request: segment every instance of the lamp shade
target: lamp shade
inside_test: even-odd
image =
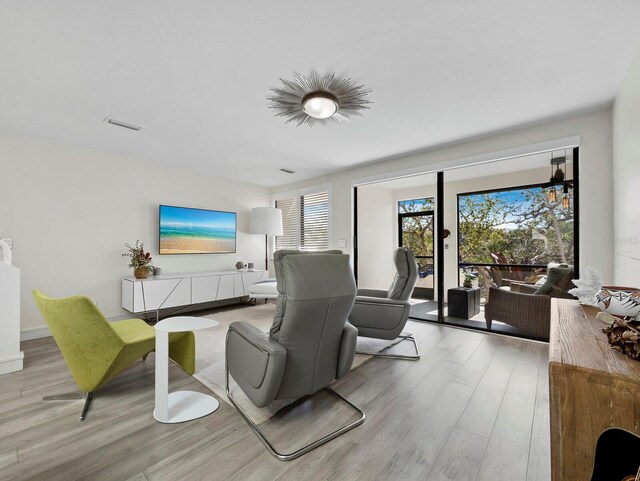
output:
[[[250,233],[274,236],[278,236],[283,235],[283,230],[282,213],[281,209],[270,207],[257,207],[252,209],[250,225]]]

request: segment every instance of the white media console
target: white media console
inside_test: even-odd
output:
[[[204,303],[248,296],[248,287],[265,277],[267,271],[225,271],[153,276],[146,279],[137,279],[133,277],[122,278],[122,307],[132,313],[144,313],[167,308],[184,307]]]

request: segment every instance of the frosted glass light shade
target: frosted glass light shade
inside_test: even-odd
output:
[[[252,209],[250,225],[250,234],[259,234],[273,236],[278,236],[283,235],[282,210],[280,209],[269,207],[257,207]]]
[[[329,118],[335,114],[338,108],[337,104],[333,99],[317,96],[319,97],[312,97],[304,101],[303,105],[303,109],[306,114],[314,118],[321,119]]]

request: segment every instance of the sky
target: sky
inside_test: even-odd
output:
[[[218,228],[230,229],[234,229],[236,224],[236,213],[232,212],[226,212],[178,207],[160,205],[160,221],[161,225],[165,225],[190,224],[194,226],[205,227],[210,227],[214,226]]]

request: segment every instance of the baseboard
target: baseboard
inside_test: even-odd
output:
[[[8,357],[0,360],[0,375],[9,373],[19,371],[23,369],[23,360],[24,356],[23,352],[19,352],[19,354],[14,356]]]
[[[44,327],[24,329],[20,331],[20,340],[21,342],[52,336],[48,328],[49,327],[44,326]]]
[[[48,337],[52,337],[48,327],[44,326],[42,327],[25,329],[21,330],[20,337],[20,342],[26,341]],[[131,314],[124,314],[126,315],[111,316],[106,319],[110,322],[121,320],[130,319],[135,316]]]

